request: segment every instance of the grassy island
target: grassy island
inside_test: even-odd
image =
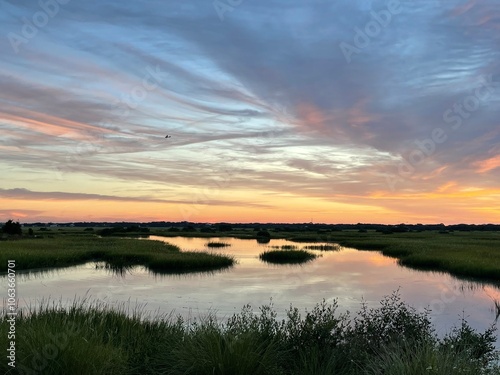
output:
[[[17,240],[0,241],[0,272],[6,272],[7,260],[16,259],[16,270],[23,270],[65,267],[77,265],[92,261],[102,261],[113,268],[117,268],[142,265],[154,272],[163,273],[179,273],[214,270],[229,267],[234,264],[234,259],[229,256],[197,252],[183,252],[177,247],[160,241],[144,240],[133,238],[101,237],[91,234],[73,235],[69,234],[57,234],[51,237],[35,238],[25,238]]]
[[[305,250],[271,250],[261,253],[259,256],[260,259],[266,262],[272,263],[283,264],[287,264],[302,263],[310,261],[316,258],[318,256]]]

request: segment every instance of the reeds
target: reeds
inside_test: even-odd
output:
[[[336,244],[327,244],[323,245],[309,245],[304,247],[304,249],[311,250],[330,251],[336,251],[340,250],[340,246]]]
[[[231,244],[229,243],[223,242],[211,241],[207,243],[206,244],[205,246],[212,248],[222,248],[231,246]]]

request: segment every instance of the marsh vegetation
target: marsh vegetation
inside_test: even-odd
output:
[[[499,374],[499,369],[493,364],[497,355],[494,350],[495,335],[492,328],[480,333],[475,331],[464,320],[445,336],[437,337],[428,312],[419,312],[402,302],[397,293],[383,299],[377,308],[364,307],[355,315],[337,313],[337,303],[328,304],[323,301],[304,314],[292,306],[281,321],[271,305],[262,306],[257,313],[248,305],[225,321],[219,321],[215,315],[188,321],[172,316],[146,316],[140,308],[131,310],[126,304],[112,310],[108,306],[87,301],[77,302],[66,310],[47,303],[17,316],[17,369],[8,368],[7,361],[0,361],[0,368],[5,374],[96,375],[170,374],[197,375],[229,374],[248,375],[308,375],[335,374],[350,375],[453,374],[488,375]],[[1,315],[0,337],[7,337],[6,315]]]
[[[225,255],[182,251],[177,247],[158,241],[146,241],[133,238],[99,237],[91,234],[71,235],[58,234],[52,238],[30,238],[14,241],[0,241],[0,271],[6,271],[7,259],[16,259],[16,270],[66,267],[82,264],[93,261],[104,262],[111,268],[129,267],[136,265],[142,265],[154,272],[161,273],[180,273],[196,271],[212,270],[230,267],[235,263],[233,257]]]
[[[271,263],[284,264],[304,263],[305,262],[311,261],[317,257],[317,255],[307,251],[303,250],[268,250],[260,254],[259,257],[263,261]]]
[[[340,250],[340,246],[336,244],[324,244],[320,245],[309,245],[304,247],[304,249],[309,250],[329,251],[336,251]]]
[[[206,246],[212,248],[222,248],[231,246],[232,245],[226,242],[212,241],[211,241],[207,243]]]
[[[71,374],[191,374],[381,374],[451,374],[498,375],[493,347],[496,338],[493,329],[478,334],[465,321],[444,337],[436,335],[428,313],[418,313],[394,295],[383,300],[379,309],[364,308],[356,315],[338,314],[336,303],[330,305],[322,303],[304,315],[292,307],[281,321],[271,306],[263,306],[256,314],[249,306],[223,323],[213,315],[193,322],[173,317],[146,317],[141,311],[94,303],[76,303],[70,308],[46,304],[23,313],[17,322],[19,368],[13,371],[2,361],[0,368],[4,373]],[[29,236],[0,242],[0,263],[4,268],[8,259],[16,259],[16,270],[66,267],[94,261],[111,270],[122,270],[139,264],[156,273],[179,273],[227,268],[234,264],[234,258],[224,255],[182,251],[177,247],[158,241],[130,238],[147,232],[117,230],[105,238],[95,235],[96,230],[61,229],[47,228],[43,231],[36,229]],[[339,249],[332,242],[365,250],[376,250],[398,259],[399,263],[417,268],[446,270],[456,274],[479,275],[500,281],[499,244],[500,237],[497,232],[451,232],[444,235],[437,232],[394,233],[388,236],[381,232],[287,232],[271,231],[269,236],[314,242],[318,244],[269,246],[270,250],[259,255],[263,261],[282,264],[307,262],[318,255],[305,250],[329,251]],[[213,233],[200,233],[195,230],[181,233],[186,237],[215,237]],[[256,238],[256,232],[240,230],[233,235],[240,238]],[[0,335],[5,339],[7,326],[5,313],[1,316]],[[150,233],[167,237],[174,233],[154,228]],[[48,343],[58,350],[48,355],[43,351]],[[209,243],[226,243],[220,239],[206,243],[204,238],[200,248]],[[497,315],[500,308],[495,299]],[[322,259],[336,254],[324,254]]]

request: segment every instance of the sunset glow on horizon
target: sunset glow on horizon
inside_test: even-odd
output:
[[[113,0],[84,2],[53,0],[19,2],[6,0],[0,15],[0,172],[0,222],[12,219],[22,222],[146,221],[325,223],[472,223],[500,223],[500,3],[492,0],[408,1],[389,0],[311,1],[246,1],[220,8],[214,1],[173,2],[151,1],[126,3]]]

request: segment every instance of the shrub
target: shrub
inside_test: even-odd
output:
[[[15,222],[12,220],[8,220],[2,227],[2,232],[7,234],[8,235],[22,235],[22,228],[20,223],[19,222]]]
[[[227,224],[219,224],[218,226],[218,230],[221,231],[232,231],[233,229],[231,225]]]
[[[349,346],[357,358],[355,360],[361,362],[365,362],[367,358],[377,354],[385,347],[390,344],[402,340],[410,343],[415,342],[435,344],[436,340],[434,331],[427,311],[422,312],[418,312],[412,307],[403,302],[398,292],[394,292],[391,296],[387,296],[380,302],[381,306],[378,308],[368,308],[365,303],[354,320],[354,324],[348,327],[346,336],[348,337]]]
[[[270,238],[271,236],[269,232],[265,230],[261,230],[257,232],[257,237],[263,237]]]
[[[494,359],[493,356],[493,352],[495,348],[494,344],[496,340],[495,333],[496,329],[493,325],[483,333],[478,333],[471,328],[465,320],[462,320],[460,327],[455,327],[441,342],[441,346],[446,349],[451,349],[456,354],[461,355],[465,354],[470,358],[474,359],[484,364]]]
[[[264,306],[255,314],[249,305],[223,323],[212,314],[198,322],[184,322],[180,317],[175,321],[165,316],[148,319],[138,309],[133,312],[123,306],[113,310],[110,306],[99,304],[87,305],[76,303],[66,310],[62,306],[45,304],[17,317],[18,333],[18,372],[12,371],[5,360],[0,362],[0,373],[16,374],[33,362],[54,338],[65,336],[54,358],[46,358],[41,374],[108,374],[184,374],[319,375],[335,374],[352,375],[456,375],[496,375],[500,373],[495,361],[493,328],[481,333],[474,332],[465,322],[443,339],[438,339],[429,321],[429,312],[420,313],[401,302],[398,293],[382,299],[380,307],[372,309],[364,307],[352,321],[349,313],[337,314],[337,301],[330,304],[324,301],[302,316],[296,308],[290,307],[284,320],[279,320],[272,305]],[[0,316],[0,336],[7,337],[6,310]]]

